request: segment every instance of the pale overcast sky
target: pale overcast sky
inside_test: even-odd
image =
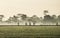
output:
[[[29,16],[36,15],[41,17],[42,15],[43,17],[43,12],[44,10],[48,10],[50,15],[54,14],[59,15],[60,13],[60,0],[0,0],[0,14],[2,14],[6,16],[4,17],[9,17],[15,15],[19,13],[27,14]]]

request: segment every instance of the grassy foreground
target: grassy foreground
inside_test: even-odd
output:
[[[0,26],[0,38],[60,38],[60,26]]]

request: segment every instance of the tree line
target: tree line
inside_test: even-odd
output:
[[[24,22],[26,26],[27,25],[29,24],[30,26],[32,22],[33,25],[36,25],[36,23],[41,23],[45,24],[48,23],[46,24],[52,23],[53,26],[54,22],[57,26],[59,22],[60,24],[60,15],[56,16],[57,15],[51,15],[53,16],[46,14],[49,13],[48,10],[44,10],[44,17],[39,17],[36,15],[32,15],[34,16],[30,17],[25,14],[21,14],[13,15],[13,17],[9,17],[9,19],[5,21],[6,22],[10,23],[14,22],[18,24],[18,27],[20,22]],[[5,22],[1,20],[4,18],[4,15],[0,15],[0,22],[1,22]]]

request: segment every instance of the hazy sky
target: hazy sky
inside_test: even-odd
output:
[[[48,10],[50,15],[54,14],[59,15],[60,13],[60,0],[0,0],[0,14],[6,15],[5,16],[6,18],[17,14],[20,13],[27,14],[29,16],[36,15],[41,17],[42,15],[43,17],[43,12],[44,10]]]

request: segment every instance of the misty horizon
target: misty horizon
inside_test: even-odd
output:
[[[37,15],[39,17],[43,17],[44,16],[43,12],[44,10],[48,10],[50,12],[47,14],[52,15],[58,15],[56,16],[60,15],[60,0],[0,0],[0,15],[4,15],[5,16],[4,20],[7,19],[9,18],[7,17],[12,17],[12,16],[20,13],[21,14],[27,14],[25,15],[32,17],[30,16]]]
[[[20,13],[16,12],[16,14],[11,13],[13,14],[10,16],[7,14],[9,16],[7,16],[3,14],[0,14],[1,15],[4,15],[4,17],[3,20],[8,20],[10,18],[8,17],[13,17],[15,15],[16,16],[18,14],[24,14],[26,13]],[[34,15],[38,16],[36,17],[42,17],[42,18],[44,17],[44,9],[43,12],[42,16],[41,15],[40,13],[40,15],[34,14],[31,15],[27,14],[26,14],[28,17],[32,17]],[[56,16],[60,15],[60,14],[52,14],[48,13],[51,11],[47,10],[49,12],[45,14],[49,15],[52,16],[52,15],[56,15]],[[9,11],[9,13],[10,13],[10,12]]]

